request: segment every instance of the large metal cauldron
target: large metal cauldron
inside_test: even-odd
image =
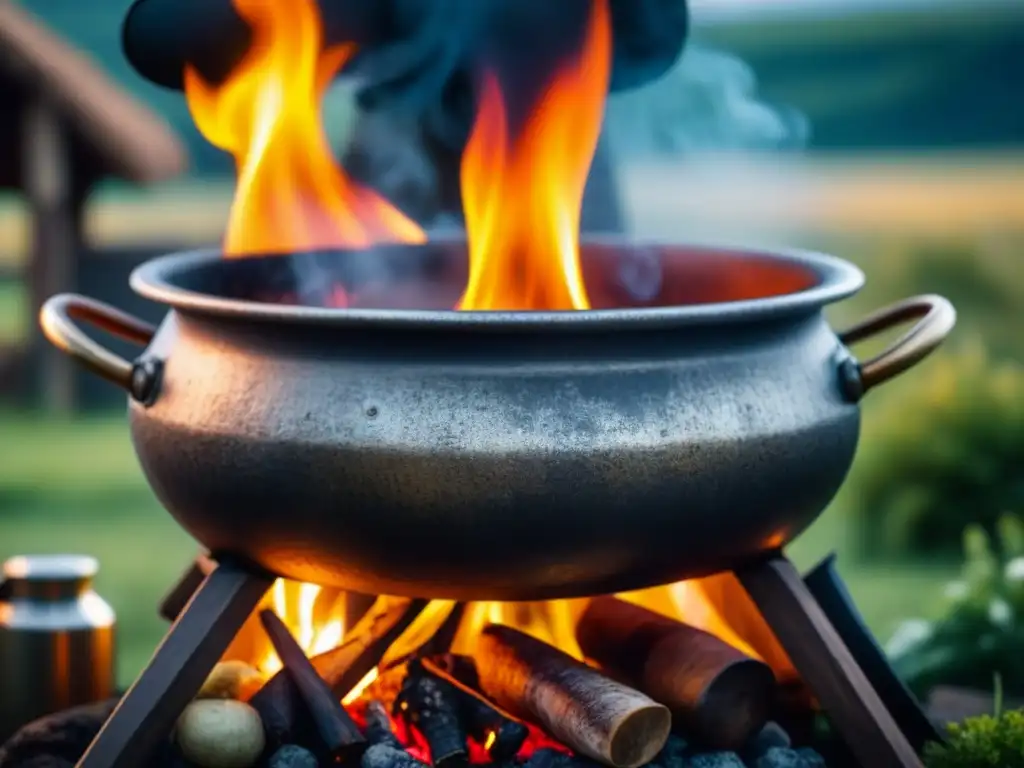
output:
[[[451,311],[465,282],[465,248],[459,243],[387,247],[371,253],[324,253],[225,260],[217,253],[189,253],[157,259],[140,267],[131,278],[136,292],[172,307],[158,331],[111,308],[78,296],[55,296],[44,308],[41,321],[50,340],[98,373],[129,390],[131,431],[142,467],[161,502],[212,553],[239,556],[282,576],[365,592],[470,599],[527,600],[595,594],[665,583],[729,568],[785,544],[807,527],[832,498],[851,465],[858,437],[860,396],[934,350],[953,327],[956,315],[947,301],[934,295],[908,300],[837,336],[823,319],[822,308],[859,290],[863,275],[849,263],[821,255],[588,242],[584,248],[585,274],[595,311],[572,313],[459,313]],[[859,365],[845,346],[912,319],[917,325],[879,357]],[[147,346],[134,363],[113,356],[81,331],[78,320],[102,327]],[[326,297],[339,285],[353,296],[349,309],[322,308]]]

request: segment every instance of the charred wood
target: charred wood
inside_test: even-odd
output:
[[[396,708],[406,721],[417,728],[429,745],[433,766],[463,766],[469,764],[466,744],[467,734],[462,722],[460,700],[457,690],[446,682],[426,672],[420,663],[414,662],[409,665],[409,671],[398,699]]]
[[[495,763],[510,759],[518,753],[529,734],[527,727],[489,701],[480,691],[479,677],[472,659],[448,654],[438,659],[423,659],[422,664],[425,670],[456,688],[460,693],[464,719],[469,735],[476,741],[486,744],[490,740],[488,754]]]
[[[314,657],[312,661],[318,673],[328,684],[339,699],[343,698],[374,669],[387,650],[409,627],[429,603],[425,600],[379,597],[374,604],[348,633],[344,642],[336,648]]]
[[[615,681],[543,642],[508,627],[491,625],[482,632],[474,656],[482,690],[490,698],[517,717],[534,721],[549,733],[576,752],[617,768],[635,768],[649,762],[665,745],[671,726],[671,716],[668,709],[637,690]]]
[[[391,726],[391,722],[386,708],[383,703],[377,700],[372,700],[367,704],[364,716],[365,722],[365,736],[370,745],[383,744],[398,749],[403,749],[402,744],[395,735]]]
[[[318,674],[332,690],[336,699],[340,700],[374,668],[393,641],[405,631],[426,605],[426,601],[381,597],[376,600],[373,606],[348,633],[344,642],[336,648],[314,657],[310,661]],[[293,680],[286,670],[281,670],[269,680],[249,702],[262,716],[269,743],[279,745],[302,740],[303,731],[301,698]]]
[[[733,750],[742,748],[769,720],[776,688],[774,675],[767,665],[744,654],[711,634],[616,598],[607,596],[592,599],[577,625],[577,639],[584,654],[612,675],[644,692],[671,710],[674,723],[683,727],[688,735],[714,749]]]
[[[332,756],[341,757],[365,747],[365,741],[357,726],[329,686],[320,676],[300,646],[277,615],[271,609],[260,612],[260,619],[285,669],[291,678],[314,725],[321,744],[325,751]]]

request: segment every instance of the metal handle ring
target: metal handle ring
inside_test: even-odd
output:
[[[157,361],[131,362],[109,350],[88,336],[76,321],[88,324],[144,347],[149,345],[157,331],[155,326],[104,303],[76,294],[59,294],[46,301],[40,312],[40,324],[45,336],[53,345],[102,378],[119,386],[140,402],[148,402],[153,397],[160,371]]]
[[[844,345],[849,346],[911,321],[917,321],[911,329],[881,353],[862,363],[853,362],[855,370],[845,377],[844,385],[851,399],[857,400],[869,391],[895,377],[918,363],[938,348],[956,325],[956,312],[949,300],[937,295],[923,295],[907,299],[877,311],[837,336]]]

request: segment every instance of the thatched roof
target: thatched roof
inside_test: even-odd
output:
[[[62,40],[26,11],[9,0],[0,0],[0,102],[4,105],[0,112],[0,187],[20,188],[22,144],[20,140],[23,108],[32,98],[45,97],[64,120],[73,142],[72,151],[75,169],[90,182],[105,176],[115,176],[140,184],[162,181],[180,174],[187,165],[187,151],[166,122],[111,81],[89,57]]]

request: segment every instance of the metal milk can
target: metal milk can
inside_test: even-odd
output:
[[[0,584],[0,744],[23,725],[35,719],[67,708],[111,698],[115,690],[115,616],[113,610],[93,589],[93,580],[98,571],[98,562],[91,557],[70,555],[18,556],[4,562]]]

